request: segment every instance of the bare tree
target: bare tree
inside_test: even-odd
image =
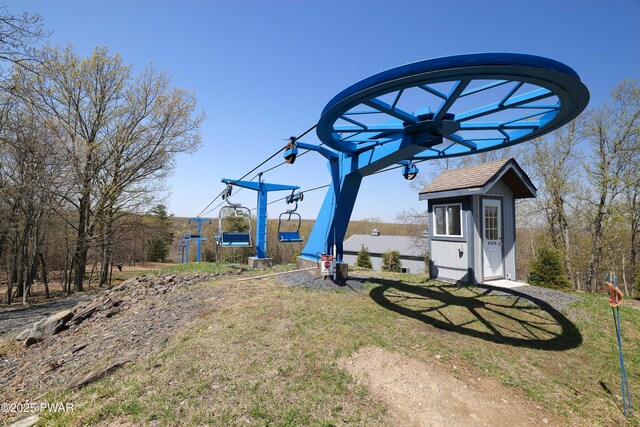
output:
[[[107,269],[111,259],[113,226],[119,215],[125,212],[134,212],[133,206],[141,205],[148,208],[153,199],[148,196],[158,192],[157,184],[163,180],[172,168],[175,155],[182,152],[192,152],[198,148],[200,141],[199,128],[204,116],[202,114],[195,116],[196,99],[194,94],[180,89],[172,88],[167,73],[158,73],[154,68],[150,67],[129,83],[125,91],[127,102],[109,127],[104,147],[108,155],[101,171],[99,183],[100,198],[104,214],[105,240],[102,264],[101,284],[106,283]]]
[[[623,177],[623,193],[624,197],[622,201],[623,205],[622,213],[624,216],[629,229],[629,255],[631,278],[631,282],[635,285],[640,284],[640,275],[638,271],[640,267],[639,256],[640,258],[640,136],[637,132],[634,137],[634,141],[627,152],[627,159],[630,164],[628,171]]]
[[[195,150],[199,141],[199,127],[204,116],[195,114],[195,94],[170,87],[168,77],[149,68],[137,77],[132,76],[131,70],[117,54],[111,55],[107,48],[96,48],[90,57],[82,59],[69,47],[63,49],[46,47],[39,52],[40,61],[34,72],[20,70],[15,81],[20,94],[38,111],[43,122],[56,131],[61,145],[65,147],[72,185],[61,194],[67,205],[77,211],[75,252],[73,258],[73,289],[81,292],[87,265],[87,257],[99,223],[104,226],[103,232],[107,239],[106,248],[110,247],[111,228],[119,211],[129,206],[126,201],[148,191],[147,184],[161,180],[171,168],[176,153]],[[104,259],[110,259],[108,248]]]
[[[582,127],[581,119],[577,119],[553,133],[551,138],[539,139],[534,140],[532,149],[523,152],[523,158],[531,177],[538,183],[538,191],[537,203],[546,220],[552,245],[563,255],[565,270],[571,282],[577,285],[572,262],[572,253],[570,223],[569,202],[573,197],[581,177],[576,173],[579,165],[578,158],[578,146],[581,141],[579,131]]]
[[[587,175],[592,187],[593,196],[589,199],[588,216],[590,220],[592,246],[587,275],[587,282],[591,291],[596,290],[605,244],[604,238],[614,212],[618,207],[616,203],[623,187],[623,176],[628,173],[631,165],[628,158],[628,153],[637,143],[640,121],[640,89],[634,80],[624,80],[611,92],[611,101],[588,115],[585,134],[593,150],[593,160],[586,167]]]
[[[6,299],[9,304],[14,296],[22,297],[25,304],[36,274],[37,269],[43,257],[39,256],[45,229],[44,225],[54,190],[60,176],[60,157],[56,155],[55,146],[52,150],[52,140],[45,127],[41,125],[28,107],[24,105],[17,105],[11,109],[11,113],[0,136],[3,148],[3,161],[0,167],[3,171],[6,185],[3,189],[2,196],[12,206],[10,221],[8,225],[8,237],[11,241],[11,262]],[[12,295],[14,285],[18,286]]]
[[[41,16],[37,14],[32,14],[25,12],[18,14],[11,13],[6,6],[0,6],[0,76],[7,78],[7,74],[11,71],[11,67],[3,67],[1,63],[7,63],[15,66],[32,68],[35,57],[33,47],[37,43],[47,38],[51,34],[43,28],[43,20]]]

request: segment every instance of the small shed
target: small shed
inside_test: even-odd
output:
[[[438,176],[419,193],[419,199],[428,201],[430,272],[432,278],[446,282],[476,284],[489,280],[503,279],[516,280],[516,231],[515,200],[521,198],[534,198],[537,190],[529,178],[514,159],[506,159],[497,161],[445,171]]]
[[[424,236],[419,237],[388,235],[382,235],[376,228],[369,235],[365,234],[357,234],[353,235],[343,242],[343,261],[352,266],[356,265],[358,254],[363,246],[369,251],[373,270],[381,271],[382,267],[382,254],[391,251],[396,250],[400,252],[400,256],[402,271],[408,273],[425,273],[425,257],[427,250],[427,240]]]

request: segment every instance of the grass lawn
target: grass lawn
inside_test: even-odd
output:
[[[73,413],[50,413],[41,418],[40,425],[109,425],[124,423],[163,425],[272,425],[276,426],[385,425],[387,409],[337,365],[337,360],[368,344],[401,353],[417,360],[436,360],[459,377],[487,375],[525,393],[540,406],[576,425],[616,425],[623,421],[620,405],[620,380],[616,339],[611,310],[603,296],[585,295],[562,313],[540,308],[521,298],[484,294],[478,290],[430,282],[420,275],[385,274],[368,282],[363,292],[290,289],[271,279],[238,283],[235,279],[199,284],[222,296],[194,322],[150,355],[79,391],[46,395],[49,401],[74,402]],[[640,310],[622,306],[622,322],[626,360],[632,398],[640,394]],[[162,270],[215,271],[220,266],[190,264]],[[637,425],[637,418],[630,418],[629,425]]]

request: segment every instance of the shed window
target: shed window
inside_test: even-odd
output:
[[[434,213],[435,235],[438,236],[445,236],[462,237],[462,225],[461,204],[451,204],[447,205],[438,205],[434,206]]]

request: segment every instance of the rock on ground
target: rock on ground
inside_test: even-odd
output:
[[[23,347],[10,352],[0,358],[0,388],[4,402],[17,402],[32,401],[46,392],[80,387],[111,372],[136,357],[142,357],[157,349],[168,340],[174,331],[192,320],[204,309],[216,309],[218,299],[223,298],[223,291],[209,286],[192,286],[202,281],[215,279],[218,275],[193,274],[177,276],[144,276],[129,280],[86,301],[82,301],[68,311],[59,313],[37,322],[39,330],[56,331],[62,319],[67,319],[62,329],[27,348]],[[0,413],[0,424],[3,418],[20,416],[16,414]]]
[[[65,298],[41,304],[26,307],[22,306],[11,306],[3,308],[0,312],[0,339],[4,339],[13,340],[18,333],[24,330],[27,325],[32,324],[39,320],[43,319],[63,310],[72,308],[80,302],[85,302],[90,300],[90,296],[83,294],[75,294]]]
[[[31,329],[23,332],[16,338],[24,336],[25,332],[28,332],[25,341],[25,345],[28,346],[32,345],[58,333],[64,329],[66,324],[73,316],[73,312],[70,310],[64,310],[39,321],[34,324]]]
[[[39,420],[39,415],[32,415],[21,419],[11,424],[10,427],[30,427],[35,425]]]

